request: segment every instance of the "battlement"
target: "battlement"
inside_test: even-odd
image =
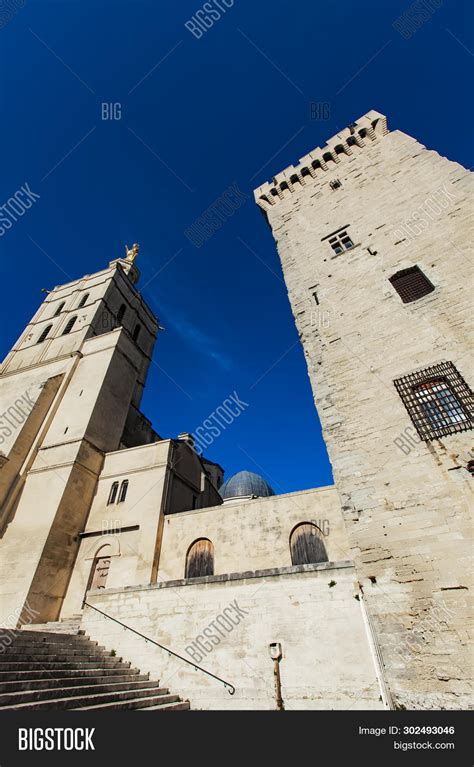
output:
[[[297,191],[298,185],[304,186],[316,180],[320,181],[325,174],[349,156],[382,137],[388,133],[387,118],[375,110],[371,110],[349,126],[341,131],[330,139],[323,148],[317,147],[302,158],[297,166],[289,166],[274,177],[272,182],[263,184],[254,191],[255,200],[263,210],[267,210],[285,197]]]

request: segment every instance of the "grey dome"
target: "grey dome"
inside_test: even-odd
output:
[[[247,497],[249,496],[266,497],[275,495],[274,491],[264,478],[255,473],[247,471],[240,471],[232,476],[224,482],[219,491],[223,499],[238,497]]]

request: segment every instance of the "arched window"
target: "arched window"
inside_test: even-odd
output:
[[[127,480],[123,480],[121,485],[117,503],[120,503],[125,501],[128,489],[129,481]]]
[[[298,525],[294,528],[290,536],[290,546],[292,565],[301,565],[328,561],[328,558],[321,531],[315,524],[307,522]]]
[[[73,316],[75,317],[70,318],[67,323],[63,331],[62,335],[65,335],[70,333],[77,319],[77,316]]]
[[[117,313],[117,321],[119,325],[121,325],[125,314],[126,308],[125,304],[122,304],[119,309]]]
[[[105,544],[96,552],[91,569],[86,591],[93,589],[103,589],[105,588],[110,566],[111,548],[110,544]]]
[[[141,328],[142,327],[138,324],[137,324],[134,329],[133,334],[133,341],[137,342],[140,334]]]
[[[107,506],[108,505],[114,504],[116,499],[119,486],[119,481],[118,483],[117,481],[112,483],[109,494],[107,502]]]
[[[202,538],[195,541],[188,550],[186,558],[185,573],[185,578],[192,578],[206,576],[214,574],[214,548],[212,542],[207,539]]]
[[[78,303],[78,308],[79,308],[83,307],[86,303],[88,299],[90,294],[88,293],[86,293],[81,299],[79,305]]]
[[[61,302],[57,308],[55,313],[54,316],[58,316],[61,312],[65,305],[65,302]]]
[[[44,341],[47,337],[52,327],[52,323],[44,328],[38,339],[37,343],[40,343]]]

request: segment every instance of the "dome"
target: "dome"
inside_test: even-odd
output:
[[[227,499],[239,497],[247,497],[251,496],[266,497],[275,495],[274,491],[265,479],[259,475],[255,473],[247,471],[240,471],[232,476],[224,482],[219,491],[223,499]]]

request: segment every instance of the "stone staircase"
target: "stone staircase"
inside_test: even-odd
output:
[[[26,624],[20,628],[30,631],[46,632],[72,634],[83,634],[85,633],[80,631],[80,627],[82,618],[82,614],[78,614],[72,616],[68,619],[35,624]]]
[[[190,704],[163,688],[126,662],[76,630],[72,633],[61,631],[52,632],[49,623],[48,630],[41,630],[38,625],[33,629],[12,630],[0,629],[0,634],[11,639],[11,644],[0,651],[0,710],[22,711],[55,709],[106,710],[134,709],[157,710],[189,710]]]

